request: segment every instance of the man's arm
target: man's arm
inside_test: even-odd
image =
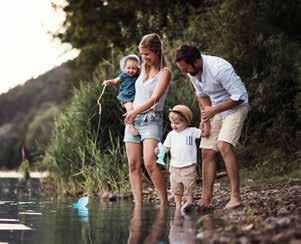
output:
[[[202,132],[201,136],[204,137],[208,137],[210,133],[210,128],[209,117],[208,119],[204,118],[204,120],[201,115],[200,125],[199,123],[199,128],[200,128]],[[199,106],[200,114],[203,114],[201,113],[207,109],[205,108],[211,108],[211,102],[209,97],[203,96],[202,97],[198,97],[198,102]]]
[[[229,99],[228,99],[221,103],[212,107],[208,107],[202,110],[202,115],[201,113],[202,118],[206,119],[207,118],[211,118],[216,114],[220,113],[224,111],[229,110],[237,106],[243,102],[244,101],[248,99],[248,97],[245,85],[242,82],[240,78],[235,72],[232,66],[232,65],[227,62],[221,69],[217,75],[216,78],[230,95]]]
[[[224,111],[229,110],[237,106],[244,101],[241,100],[237,101],[232,100],[230,98],[224,101],[224,102],[212,107],[207,106],[202,109],[201,114],[202,119],[206,120],[205,121],[211,118],[216,114],[220,113]]]
[[[206,96],[201,96],[203,97],[198,97],[198,101],[199,107],[200,112],[206,108],[207,107],[211,107],[211,103],[210,98]]]

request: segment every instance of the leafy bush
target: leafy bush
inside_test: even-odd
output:
[[[42,105],[40,109],[34,114],[36,114],[28,126],[28,128],[25,139],[25,143],[26,147],[31,153],[36,155],[36,157],[40,157],[51,140],[54,128],[54,122],[55,118],[59,111],[58,107],[55,105],[46,103]]]

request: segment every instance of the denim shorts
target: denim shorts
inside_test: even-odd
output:
[[[142,142],[143,140],[148,139],[155,139],[153,140],[161,141],[163,130],[163,116],[162,112],[148,111],[150,112],[138,114],[134,121],[134,126],[138,132],[140,134],[137,136],[133,136],[128,129],[127,124],[125,127],[124,142],[136,143],[138,144]]]

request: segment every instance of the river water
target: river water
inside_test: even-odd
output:
[[[196,235],[197,229],[196,225],[197,221],[193,216],[183,216],[176,214],[173,207],[163,210],[152,205],[144,205],[142,209],[135,209],[131,201],[121,201],[102,203],[95,199],[89,199],[88,210],[84,211],[78,211],[72,207],[72,201],[60,201],[42,194],[38,191],[39,185],[38,179],[32,179],[29,185],[21,184],[18,179],[0,179],[0,243],[40,243],[44,244],[77,243],[158,243],[197,243]]]

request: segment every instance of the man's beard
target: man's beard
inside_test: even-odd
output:
[[[193,63],[192,65],[193,71],[189,72],[191,74],[189,75],[196,76],[198,74],[200,70],[199,71]]]

